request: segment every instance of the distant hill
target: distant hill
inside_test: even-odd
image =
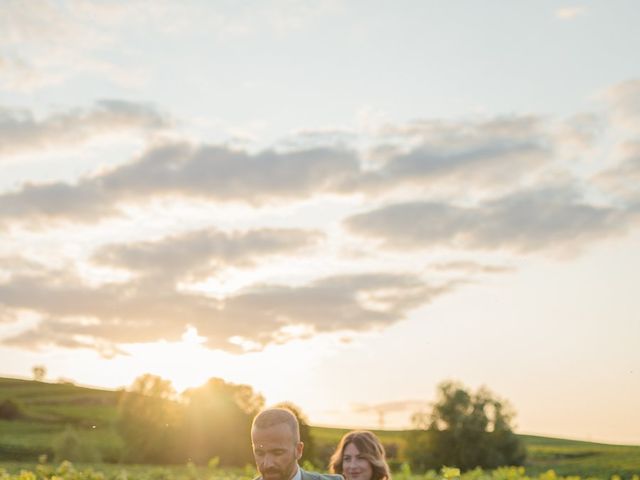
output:
[[[0,405],[9,399],[20,407],[21,416],[14,420],[0,419],[0,461],[35,461],[41,453],[51,454],[53,441],[68,425],[72,425],[86,442],[91,442],[99,450],[104,461],[117,462],[123,445],[114,425],[117,414],[117,405],[120,392],[76,386],[70,383],[52,383],[6,378],[0,378]],[[562,475],[598,476],[607,478],[614,472],[628,476],[640,472],[640,446],[622,446],[527,435],[520,435],[528,449],[527,472],[537,474],[552,469]],[[312,426],[311,431],[319,458],[327,459],[347,429]],[[408,431],[374,430],[387,448],[391,464],[397,466],[405,460],[404,453]]]
[[[77,386],[70,383],[52,383],[6,378],[0,378],[0,406],[8,400],[20,407],[20,416],[14,420],[0,419],[0,460],[34,461],[40,454],[47,453],[51,459],[53,441],[68,425],[74,427],[84,441],[95,444],[106,461],[117,461],[123,442],[113,426],[117,413],[118,392]]]

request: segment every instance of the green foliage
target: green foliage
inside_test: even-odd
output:
[[[183,428],[185,445],[189,456],[196,464],[204,465],[213,455],[221,457],[221,465],[232,465],[239,466],[253,462],[253,458],[250,439],[251,423],[254,416],[262,407],[264,400],[262,396],[255,393],[251,387],[229,383],[219,378],[212,378],[202,386],[187,390],[184,395],[186,404]]]
[[[21,403],[11,398],[1,400],[0,405],[0,419],[9,420],[16,420],[22,418],[26,416],[24,409]]]
[[[130,391],[122,394],[118,407],[118,414],[117,427],[123,438],[126,446],[123,452],[123,460],[128,462],[149,463],[174,463],[184,461],[184,456],[179,449],[181,417],[183,413],[180,406],[170,398],[176,394],[169,382],[153,375],[147,374],[135,380]]]
[[[243,465],[253,460],[250,442],[250,429],[252,418],[262,406],[264,400],[247,385],[236,385],[217,378],[212,378],[203,386],[186,391],[178,403],[175,392],[168,381],[152,375],[144,375],[135,381],[130,391],[123,394],[119,405],[118,428],[127,444],[123,460],[128,462],[151,463],[182,463],[190,461],[198,465],[206,465],[212,457],[218,457],[221,465]]]
[[[65,461],[90,462],[95,462],[100,461],[99,454],[92,444],[81,439],[74,427],[68,426],[65,430],[54,439],[53,446],[54,459],[58,462]]]
[[[447,381],[439,385],[438,390],[439,394],[430,414],[418,413],[412,418],[417,427],[425,430],[414,430],[410,435],[406,452],[414,468],[421,470],[439,468],[445,465],[453,465],[467,471],[476,467],[495,468],[504,465],[522,465],[526,456],[526,451],[521,441],[513,432],[511,426],[513,414],[507,403],[498,399],[487,388],[481,388],[474,394],[458,383]]]

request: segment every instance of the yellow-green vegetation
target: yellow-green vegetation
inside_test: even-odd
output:
[[[54,465],[48,463],[43,455],[37,464],[0,462],[0,480],[250,480],[256,477],[256,471],[254,467],[249,465],[244,468],[229,468],[221,469],[214,465],[199,467],[191,463],[179,466],[126,465],[106,464],[80,464],[64,461]]]
[[[599,477],[609,477],[613,472],[629,478],[634,474],[640,473],[640,447],[634,446],[610,445],[606,444],[531,436],[522,436],[528,451],[527,471],[538,473],[553,468],[558,474],[568,475],[579,471],[583,475]]]
[[[0,463],[0,480],[251,480],[257,475],[253,467],[248,466],[243,469],[221,469],[216,466],[200,467],[190,464],[183,466],[161,467],[137,465],[126,466],[108,465],[75,465],[66,461],[54,466],[42,461],[35,465]],[[430,471],[423,474],[414,474],[405,463],[403,467],[393,475],[393,480],[590,480],[621,480],[620,476],[597,477],[562,476],[551,470],[534,475],[528,473],[524,467],[504,467],[489,471],[477,469],[462,473],[456,468],[444,467],[439,471]],[[628,480],[640,480],[639,475],[631,475]]]

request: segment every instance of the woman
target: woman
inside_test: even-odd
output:
[[[342,474],[346,480],[391,480],[390,471],[385,459],[385,451],[383,446],[379,440],[372,432],[366,431],[352,431],[343,436],[336,450],[331,458],[330,467],[330,472],[335,473]]]

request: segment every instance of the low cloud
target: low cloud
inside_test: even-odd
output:
[[[622,159],[618,164],[599,173],[592,180],[615,199],[625,204],[635,205],[636,210],[640,204],[640,139],[639,141],[627,142],[620,147],[622,154]]]
[[[514,272],[515,268],[511,266],[502,265],[486,264],[468,260],[455,260],[453,261],[443,262],[432,265],[432,268],[438,271],[456,273],[468,275],[483,274],[497,274]]]
[[[274,255],[286,255],[314,245],[323,237],[321,233],[296,229],[262,229],[243,232],[234,232],[228,233],[212,229],[208,229],[165,238],[157,241],[129,244],[111,245],[101,248],[94,256],[94,260],[102,264],[123,268],[138,274],[172,282],[187,274],[193,277],[204,277],[212,275],[219,269],[231,266],[242,267],[253,266],[260,259]]]
[[[613,120],[616,124],[625,128],[637,135],[640,128],[640,79],[631,79],[612,86],[607,89],[603,92],[602,96],[608,104]]]
[[[171,143],[154,146],[130,162],[92,176],[79,179],[76,183],[28,184],[14,191],[0,195],[0,222],[62,220],[88,222],[96,222],[118,213],[121,206],[132,203],[146,202],[153,198],[171,196],[217,202],[240,202],[255,206],[307,199],[319,194],[375,194],[409,186],[432,189],[447,188],[454,193],[462,186],[480,191],[489,191],[499,188],[511,190],[528,179],[534,178],[551,160],[551,139],[534,117],[493,119],[481,122],[462,123],[419,122],[403,127],[388,127],[383,134],[388,139],[401,138],[406,147],[379,147],[377,151],[385,150],[384,159],[375,166],[366,165],[365,154],[340,145],[281,151],[269,150],[253,153],[224,146]],[[83,201],[65,201],[76,197]]]
[[[135,196],[171,194],[197,197],[218,201],[239,201],[257,205],[279,199],[306,198],[316,193],[334,191],[343,178],[358,172],[358,160],[354,153],[345,149],[319,148],[282,152],[268,150],[253,154],[220,146],[207,146],[195,147],[185,144],[173,144],[151,150],[136,161],[112,171],[97,179],[105,189],[118,195]]]
[[[589,204],[566,190],[556,189],[552,190],[534,190],[510,195],[473,206],[459,206],[451,203],[435,202],[411,202],[394,204],[348,218],[345,222],[347,229],[353,233],[379,240],[385,247],[419,249],[437,246],[452,248],[490,250],[503,249],[522,253],[534,251],[581,247],[584,243],[623,232],[637,216],[624,209]]]
[[[151,105],[117,100],[100,100],[90,109],[79,109],[63,113],[54,114],[38,120],[30,111],[0,108],[0,154],[6,155],[14,153],[39,151],[62,146],[79,144],[98,136],[111,134],[131,129],[157,129],[167,127],[171,124],[171,120]]]
[[[427,303],[455,287],[454,283],[430,285],[419,277],[407,274],[371,273],[326,277],[301,286],[257,285],[235,293],[223,299],[214,299],[203,294],[177,291],[174,286],[147,278],[136,278],[128,282],[106,284],[98,287],[86,285],[79,277],[60,271],[43,269],[39,271],[13,272],[9,279],[0,283],[0,305],[11,311],[30,311],[43,317],[37,326],[1,342],[28,348],[37,348],[52,344],[65,347],[94,348],[107,352],[116,352],[122,344],[166,340],[178,341],[188,326],[196,327],[200,335],[206,338],[206,346],[233,352],[261,349],[268,345],[323,332],[362,331],[385,327],[402,320],[409,311]]]
[[[82,330],[79,325],[72,322],[66,322],[53,319],[42,320],[37,327],[20,333],[14,336],[0,340],[0,343],[5,345],[24,349],[37,350],[53,346],[69,349],[89,349],[97,351],[103,358],[112,358],[118,355],[128,355],[125,351],[120,348],[113,342],[95,338],[89,335],[82,335]]]
[[[98,222],[104,218],[118,214],[120,205],[145,201],[154,196],[194,197],[217,202],[241,202],[257,206],[272,202],[307,198],[317,193],[335,191],[337,184],[358,171],[358,160],[350,150],[314,149],[282,153],[266,151],[255,154],[220,146],[193,147],[185,142],[154,147],[132,162],[94,176],[82,178],[76,184],[62,183],[28,184],[17,190],[0,195],[0,221],[59,221]]]
[[[552,139],[542,126],[539,118],[527,116],[523,117],[504,117],[472,122],[419,121],[403,125],[384,127],[380,133],[386,138],[397,139],[411,147],[393,147],[389,144],[378,149],[383,159],[381,167],[364,171],[350,183],[346,184],[344,188],[359,190],[386,190],[400,186],[413,185],[433,187],[471,185],[475,188],[506,186],[512,187],[525,178],[537,173],[552,160]]]
[[[10,192],[0,195],[0,222],[14,219],[46,222],[58,220],[73,220],[81,222],[94,222],[106,217],[117,214],[119,210],[108,193],[93,182],[84,182],[74,185],[62,182],[43,184],[27,184],[18,191]]]
[[[554,134],[554,138],[557,148],[564,148],[569,157],[573,159],[583,157],[585,153],[595,146],[602,137],[605,127],[605,119],[600,115],[589,113],[580,113],[572,116],[560,123]]]

